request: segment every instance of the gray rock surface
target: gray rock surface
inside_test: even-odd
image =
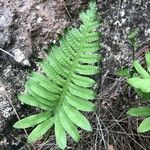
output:
[[[63,8],[63,4],[60,0],[59,4],[57,1],[52,0],[48,1],[25,0],[19,1],[21,0],[6,0],[5,2],[1,0],[0,9],[0,47],[5,50],[13,54],[14,55],[16,55],[16,51],[20,51],[19,53],[21,52],[24,58],[17,58],[16,61],[25,65],[27,65],[22,62],[26,59],[28,59],[31,54],[33,50],[39,50],[50,44],[51,41],[57,39],[57,34],[55,33],[61,33],[68,23],[66,18],[66,14],[64,9]],[[62,17],[57,17],[60,16]]]
[[[111,0],[110,2],[106,1],[102,2],[103,1],[99,0],[99,3],[100,13],[102,17],[103,21],[102,30],[101,28],[103,35],[103,44],[106,57],[105,57],[103,66],[107,69],[112,73],[114,73],[117,68],[130,65],[132,61],[133,48],[128,38],[129,33],[130,33],[135,29],[139,29],[139,31],[137,37],[138,49],[135,50],[139,51],[146,46],[150,48],[150,36],[149,32],[150,26],[150,1],[148,0],[139,0],[127,1],[129,0],[117,1]],[[110,64],[112,64],[112,67],[110,67]]]

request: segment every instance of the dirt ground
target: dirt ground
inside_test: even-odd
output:
[[[24,84],[29,73],[33,70],[39,70],[38,62],[46,55],[44,49],[50,45],[58,42],[59,35],[63,35],[66,28],[79,26],[79,20],[78,15],[81,10],[85,10],[87,8],[89,0],[0,0],[0,150],[45,150],[49,149],[53,150],[58,149],[54,138],[53,133],[44,137],[45,138],[30,146],[26,141],[26,133],[22,130],[15,130],[12,126],[17,120],[16,111],[20,118],[36,112],[37,110],[26,105],[21,104],[16,98],[17,94],[24,90]],[[98,95],[96,100],[97,110],[95,113],[88,113],[87,116],[92,124],[93,130],[91,133],[81,132],[81,139],[79,143],[74,143],[70,137],[67,149],[76,150],[150,150],[150,134],[137,134],[136,129],[142,118],[132,118],[126,115],[126,111],[132,106],[143,105],[142,101],[137,97],[132,89],[126,85],[125,79],[120,78],[115,75],[116,70],[127,66],[131,66],[133,58],[133,47],[128,38],[129,33],[136,28],[140,29],[137,36],[137,48],[134,50],[142,56],[143,52],[150,48],[150,0],[97,0],[98,16],[102,23],[101,27],[98,31],[102,33],[102,40],[99,42],[102,43],[102,48],[101,52],[103,56],[103,61],[101,65],[102,69],[102,74],[97,76],[97,84],[95,85]],[[30,133],[30,129],[26,131]]]

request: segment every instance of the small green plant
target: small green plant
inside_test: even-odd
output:
[[[137,37],[138,37],[139,30],[140,29],[136,28],[128,34],[128,38],[130,42],[131,45],[133,46],[134,50],[138,47]]]
[[[33,72],[29,78],[25,86],[25,93],[18,96],[19,100],[26,104],[42,109],[43,111],[38,114],[35,114],[20,120],[14,124],[14,128],[24,128],[35,127],[28,137],[28,142],[35,142],[45,134],[50,128],[54,127],[56,142],[61,149],[65,149],[67,141],[66,137],[66,133],[68,134],[77,142],[79,141],[80,137],[77,127],[79,127],[88,131],[93,131],[89,122],[79,111],[95,111],[95,105],[89,101],[95,99],[96,93],[91,89],[95,82],[90,76],[99,73],[99,68],[98,63],[101,59],[101,55],[95,52],[100,49],[99,41],[99,33],[95,31],[100,24],[96,18],[96,4],[93,2],[91,2],[87,11],[80,14],[80,18],[82,23],[79,29],[71,29],[60,41],[60,47],[54,46],[48,56],[44,61],[40,63],[42,69],[42,73]]]
[[[134,63],[133,65],[137,72],[138,73],[134,73],[133,77],[132,77],[128,79],[128,83],[134,88],[138,95],[144,99],[144,100],[149,101],[150,101],[150,52],[147,52],[145,55],[146,63],[147,67],[147,71],[142,67],[138,61],[134,61]],[[145,117],[145,118],[139,126],[138,128],[138,132],[145,132],[150,131],[150,107],[139,107],[135,108],[132,108],[126,113],[132,116],[136,116]]]
[[[136,28],[135,29],[131,31],[128,35],[128,40],[131,45],[133,49],[133,54],[132,55],[133,61],[135,58],[135,50],[136,50],[138,46],[138,44],[137,40],[138,42],[137,38],[139,30],[140,29]],[[119,69],[117,70],[116,73],[117,76],[130,78],[134,72],[134,70],[133,69],[128,67],[123,67],[125,68]]]
[[[116,71],[116,75],[122,77],[127,77],[127,78],[131,77],[131,72],[130,68],[125,67],[127,68],[120,69]]]

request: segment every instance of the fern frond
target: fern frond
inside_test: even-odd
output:
[[[150,52],[148,52],[145,54],[147,69],[148,71],[146,71],[141,65],[138,61],[134,61],[134,67],[138,73],[137,75],[136,73],[136,77],[133,77],[128,79],[128,83],[134,88],[138,95],[142,97],[145,100],[150,101],[150,76],[149,72],[148,73],[150,67]],[[142,121],[137,130],[139,132],[145,132],[150,131],[150,107],[146,106],[148,107],[139,107],[130,109],[127,113],[132,116],[138,116],[147,117]]]
[[[79,29],[71,29],[60,41],[60,46],[53,47],[46,60],[42,61],[40,64],[43,73],[33,72],[30,77],[26,84],[26,92],[18,97],[23,102],[27,104],[45,110],[40,114],[34,115],[21,120],[16,123],[13,127],[20,128],[25,128],[37,125],[37,126],[30,134],[27,141],[32,142],[38,140],[42,136],[54,125],[55,131],[56,142],[61,149],[64,149],[66,146],[66,136],[67,132],[77,143],[79,141],[80,137],[77,127],[79,127],[88,131],[92,130],[91,126],[89,122],[79,111],[95,111],[95,105],[88,100],[95,99],[96,93],[91,89],[95,82],[90,76],[99,73],[99,68],[97,65],[101,58],[100,54],[95,53],[101,48],[98,41],[99,37],[99,33],[96,32],[97,27],[101,24],[96,20],[96,4],[93,2],[91,2],[89,8],[86,12],[81,12],[80,17],[82,23]],[[19,124],[25,124],[22,126]]]

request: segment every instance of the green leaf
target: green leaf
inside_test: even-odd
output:
[[[68,92],[68,94],[66,96],[66,101],[71,105],[75,107],[79,110],[84,111],[94,111],[96,108],[94,104],[79,97],[72,95]]]
[[[27,94],[21,94],[23,95],[18,95],[18,99],[22,102],[31,106],[37,107],[42,109],[45,110],[49,110],[47,111],[51,110],[49,106],[44,103],[41,102],[36,99],[31,95]]]
[[[79,63],[87,63],[92,64],[98,62],[102,59],[101,55],[89,53],[82,53],[80,54]]]
[[[56,47],[52,49],[54,54],[56,58],[63,67],[69,69],[70,67],[71,64],[72,66],[72,61],[71,61],[69,56],[68,58],[62,50],[62,48],[58,47],[60,48]]]
[[[57,101],[53,102],[55,101],[51,101],[47,99],[41,97],[32,91],[30,94],[32,94],[29,96],[33,96],[34,100],[34,101],[42,103],[48,106],[49,108],[49,109],[53,107],[57,104]]]
[[[136,38],[137,38],[137,37],[139,30],[138,28],[135,28],[128,36],[129,39],[132,40]]]
[[[29,80],[26,85],[26,88],[29,89],[30,93],[32,91],[38,95],[42,97],[51,101],[53,101],[57,100],[60,96],[57,94],[49,92],[47,89],[41,86],[33,80]]]
[[[134,77],[129,79],[128,78],[128,83],[135,88],[139,89],[143,92],[148,93],[150,92],[150,79],[142,79],[138,77]]]
[[[150,108],[148,107],[136,107],[138,108],[133,108],[128,111],[127,114],[131,115],[132,116],[150,116]]]
[[[92,79],[88,77],[81,76],[79,75],[73,74],[72,82],[76,84],[77,85],[84,87],[92,87],[95,83],[96,82]]]
[[[51,112],[43,112],[38,114],[32,115],[30,116],[20,120],[13,125],[14,128],[25,128],[32,127],[44,121],[45,120],[49,119],[51,115]]]
[[[63,128],[59,118],[57,113],[55,116],[55,132],[56,142],[61,149],[65,149],[67,141],[66,140],[66,134],[64,128]]]
[[[60,75],[66,78],[67,77],[69,73],[67,69],[64,69],[62,65],[60,64],[62,63],[58,63],[60,62],[56,59],[55,55],[51,55],[54,53],[52,53],[47,59],[49,63],[49,64],[53,69],[54,67],[55,72]]]
[[[68,44],[64,38],[63,39],[62,38],[60,42],[61,48],[61,49],[66,56],[67,57],[73,60],[74,59],[76,54],[73,49],[72,49],[70,45],[68,45]]]
[[[138,128],[138,132],[140,132],[141,133],[150,131],[150,117],[149,117],[145,119],[144,119]]]
[[[149,72],[150,74],[150,52],[147,52],[145,55],[146,62],[147,68],[147,69]]]
[[[79,141],[80,137],[80,136],[77,129],[75,125],[67,116],[64,110],[61,108],[61,110],[59,112],[59,118],[63,127],[68,134],[77,142]]]
[[[100,33],[97,32],[91,32],[91,33],[85,34],[83,35],[84,36],[84,38],[86,40],[86,42],[93,42],[93,41],[96,41],[99,40],[99,37],[100,37]],[[97,24],[97,26],[99,26],[99,22],[94,22],[94,25],[95,25],[95,23]],[[81,26],[82,27],[82,25]],[[82,30],[82,29],[81,29]],[[82,31],[81,31],[82,32]]]
[[[31,142],[29,143],[34,142],[36,141],[44,135],[53,125],[53,118],[49,118],[51,119],[46,120],[40,124],[29,134],[28,138],[28,142]]]
[[[129,77],[127,78],[131,77],[130,70],[129,68],[125,68],[123,69],[117,70],[116,75],[122,77]]]
[[[63,78],[62,79],[60,75],[56,73],[54,69],[49,65],[48,61],[44,60],[44,61],[40,63],[40,64],[42,68],[42,69],[49,79],[51,80],[56,84],[60,86],[62,86],[65,82],[65,81]]]
[[[96,93],[92,90],[78,86],[74,84],[70,83],[68,87],[68,89],[70,92],[71,93],[74,95],[78,96],[84,99],[95,99],[96,95]]]
[[[145,93],[138,89],[135,89],[136,93],[144,100],[146,101],[150,101],[150,93]]]
[[[70,105],[68,104],[63,104],[63,107],[68,117],[73,122],[78,126],[83,129],[88,131],[92,131],[92,130],[91,126],[89,122],[80,112]]]
[[[86,43],[82,48],[82,52],[87,52],[91,53],[95,52],[99,50],[100,46],[98,43],[93,42],[91,43],[86,44],[88,43]]]
[[[62,88],[61,88],[56,84],[50,80],[45,76],[39,73],[33,72],[31,75],[31,79],[33,80],[43,87],[50,91],[50,92],[59,93],[62,91]]]
[[[80,20],[81,18],[82,22],[86,22],[84,23],[88,22],[92,21],[96,19],[95,14],[97,9],[96,8],[96,4],[94,2],[90,2],[89,6],[89,10],[87,11],[88,15],[84,12],[80,13]],[[89,21],[89,20],[90,20],[91,21]]]
[[[134,64],[133,64],[138,73],[145,79],[150,79],[150,76],[147,72],[140,64],[138,61],[134,61]]]
[[[99,73],[99,71],[100,71],[98,66],[86,65],[82,65],[78,64],[78,66],[75,70],[75,72],[76,72],[82,75],[91,75]]]

